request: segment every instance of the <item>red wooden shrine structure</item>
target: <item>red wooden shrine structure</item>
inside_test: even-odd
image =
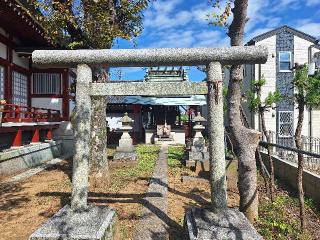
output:
[[[60,121],[69,121],[69,91],[70,79],[75,77],[73,73],[68,69],[39,69],[32,65],[31,54],[34,49],[56,49],[59,47],[46,38],[44,29],[33,16],[34,9],[25,1],[22,2],[15,0],[0,1],[0,112],[0,145],[15,146],[20,146],[27,142],[38,142],[42,139],[52,139],[52,130],[59,127]]]

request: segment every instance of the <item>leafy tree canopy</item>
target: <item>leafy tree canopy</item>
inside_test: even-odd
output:
[[[262,87],[267,83],[263,75],[262,78],[258,80],[255,80],[252,84],[252,90],[247,93],[249,102],[249,107],[251,111],[267,111],[271,108],[276,104],[281,101],[282,97],[282,96],[279,90],[277,90],[273,92],[269,92],[267,96],[263,101],[261,98],[261,91]]]
[[[39,13],[36,17],[46,30],[48,38],[63,47],[71,49],[82,48],[110,48],[115,38],[131,39],[139,35],[142,30],[142,20],[143,16],[142,12],[147,6],[150,0],[30,0]]]
[[[297,90],[295,96],[296,99],[301,98],[303,98],[304,102],[307,107],[316,107],[320,106],[320,72],[319,72],[314,76],[308,76],[308,67],[305,63],[305,65],[301,66],[298,67],[296,71],[295,76],[293,83]]]

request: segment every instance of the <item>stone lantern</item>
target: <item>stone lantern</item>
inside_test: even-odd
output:
[[[195,126],[193,128],[195,132],[195,135],[193,139],[193,145],[195,145],[198,141],[203,142],[203,144],[205,144],[204,137],[203,138],[202,132],[205,128],[206,127],[202,125],[202,123],[208,121],[202,116],[201,116],[200,112],[198,112],[196,117],[193,118],[194,123],[195,121]]]
[[[193,138],[191,149],[191,151],[189,151],[189,158],[186,163],[187,163],[187,166],[192,167],[196,167],[198,161],[203,162],[201,163],[208,162],[209,158],[209,155],[208,150],[205,144],[205,140],[202,134],[202,131],[206,128],[202,124],[207,121],[203,116],[201,116],[200,112],[198,112],[196,117],[192,118],[195,123],[195,124],[193,128],[195,132],[195,136]]]
[[[127,159],[134,160],[136,159],[136,155],[135,150],[133,145],[133,141],[129,133],[132,129],[132,128],[131,124],[135,121],[128,116],[128,113],[125,113],[123,117],[118,121],[122,123],[122,127],[120,129],[123,133],[119,141],[119,145],[116,149],[116,151],[114,155],[114,160],[123,159]]]

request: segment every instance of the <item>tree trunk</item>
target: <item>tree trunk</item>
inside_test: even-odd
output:
[[[105,97],[91,97],[92,104],[92,108],[91,139],[91,153],[90,162],[91,168],[90,183],[95,187],[103,186],[109,182],[109,174],[107,154],[107,133],[106,110],[107,103]],[[105,68],[99,67],[93,67],[93,82],[108,82],[108,72]]]
[[[270,171],[269,186],[270,194],[270,198],[273,203],[274,200],[274,165],[272,155],[272,151],[271,146],[268,145],[267,148]],[[262,130],[266,138],[267,143],[271,143],[271,137],[266,127],[264,113],[264,108],[263,110],[261,106],[259,107],[259,111],[260,117]]]
[[[232,66],[231,73],[231,81],[229,82],[228,101],[228,113],[230,128],[235,144],[236,148],[235,148],[238,159],[238,164],[239,178],[238,185],[240,196],[240,211],[244,212],[247,218],[252,222],[258,217],[258,199],[256,167],[255,152],[259,142],[260,136],[259,132],[247,128],[242,125],[240,111],[239,111],[241,95],[241,80],[236,76],[242,76],[242,66]]]
[[[303,181],[303,177],[304,159],[303,154],[299,153],[298,154],[298,162],[297,179],[297,183],[299,199],[300,207],[300,223],[301,231],[305,231],[305,213],[304,198]],[[295,133],[295,141],[296,147],[298,150],[302,150],[302,145],[301,134],[303,125],[304,113],[304,106],[305,108],[304,101],[304,97],[299,95],[298,100],[298,108],[299,112],[297,125]]]
[[[228,115],[231,133],[235,143],[236,143],[236,152],[238,159],[238,167],[239,177],[238,186],[240,194],[240,211],[244,212],[247,218],[252,222],[258,217],[258,199],[256,165],[255,156],[255,152],[258,145],[260,136],[259,132],[247,128],[242,125],[240,109],[241,99],[241,85],[243,77],[242,65],[231,66],[231,77],[228,88]],[[231,41],[231,46],[242,46],[243,42],[244,28],[247,21],[247,12],[248,0],[234,0],[234,8],[232,9],[233,15],[233,20],[229,28],[228,35]]]

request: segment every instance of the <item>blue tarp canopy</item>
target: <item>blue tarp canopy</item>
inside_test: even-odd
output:
[[[194,96],[176,97],[153,97],[133,96],[129,96],[125,97],[124,102],[126,104],[130,104],[151,105],[158,105],[175,106],[179,106],[177,105],[184,106],[196,105],[201,106],[206,105],[207,103],[206,97],[203,95],[192,95]]]

